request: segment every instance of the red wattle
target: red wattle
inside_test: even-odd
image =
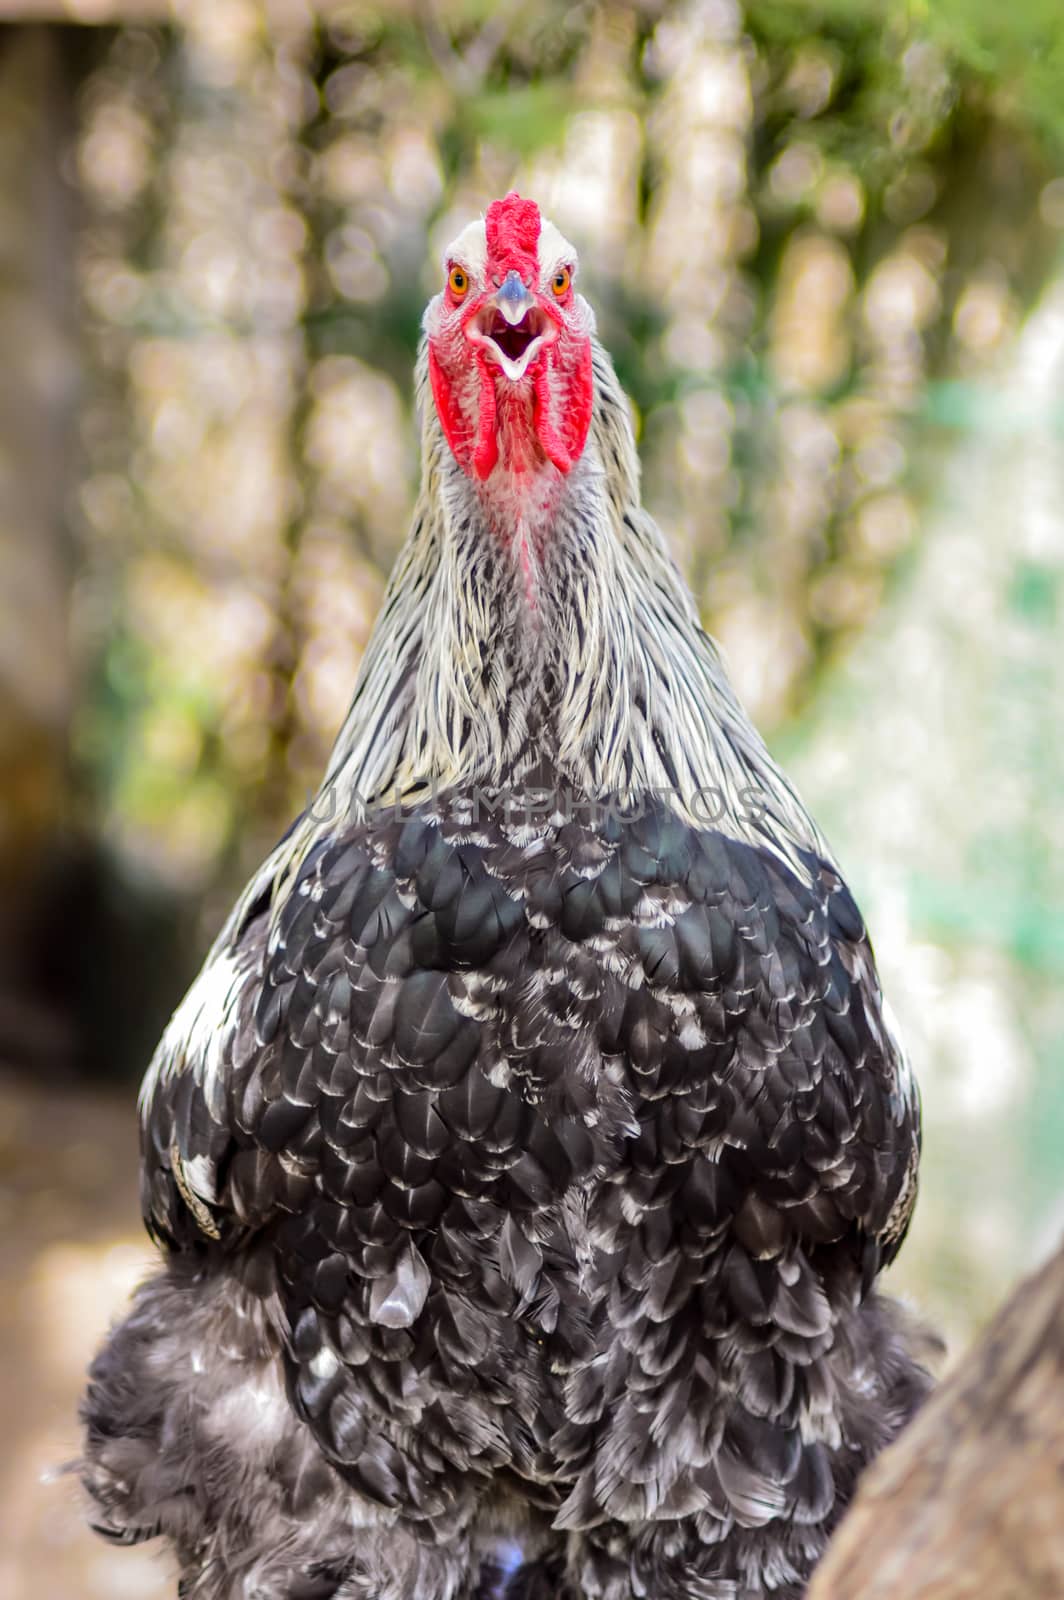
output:
[[[593,403],[593,373],[590,341],[585,341],[581,350],[578,367],[560,401],[561,425],[556,429],[550,415],[550,388],[547,359],[537,363],[533,372],[534,420],[537,436],[546,456],[561,473],[568,474],[584,450],[591,419]],[[548,360],[553,361],[554,349],[548,352]]]
[[[534,406],[534,423],[537,435],[546,456],[562,474],[568,474],[573,464],[573,458],[550,418],[550,393],[546,362],[542,361],[536,364],[533,374]]]
[[[573,463],[579,458],[585,447],[594,405],[594,388],[591,340],[585,340],[580,355],[579,364],[571,382],[566,403],[562,409],[562,431],[565,445]]]
[[[499,453],[496,428],[497,422],[497,413],[494,381],[483,353],[477,352],[477,365],[480,387],[478,439],[472,465],[477,475],[482,481],[488,478],[497,462]]]
[[[464,468],[468,468],[470,457],[470,443],[465,422],[447,379],[430,343],[429,348],[429,374],[432,393],[438,416],[448,444],[458,463]]]

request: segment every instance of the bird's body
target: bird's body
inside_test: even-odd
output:
[[[422,493],[321,792],[246,890],[162,1041],[142,1090],[144,1212],[167,1257],[92,1368],[83,1472],[105,1531],[123,1539],[170,1536],[189,1600],[462,1600],[487,1591],[492,1548],[516,1540],[524,1561],[500,1594],[594,1600],[795,1600],[867,1459],[898,1430],[927,1388],[901,1314],[870,1287],[904,1235],[915,1193],[919,1109],[911,1077],[889,1029],[863,924],[827,848],[735,702],[687,592],[639,498],[637,463],[624,398],[572,284],[573,251],[529,204],[508,196],[454,242],[447,291],[430,306],[418,383],[424,434]]]

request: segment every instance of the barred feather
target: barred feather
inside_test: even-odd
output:
[[[870,1286],[903,1237],[914,1199],[919,1136],[916,1090],[888,1023],[863,923],[823,840],[740,709],[659,532],[639,503],[638,465],[625,401],[606,354],[594,344],[592,429],[578,462],[538,498],[500,469],[479,485],[450,453],[419,359],[423,489],[319,795],[246,889],[160,1044],[141,1091],[144,1211],[166,1261],[93,1365],[83,1472],[105,1532],[122,1539],[170,1537],[190,1600],[334,1596],[450,1600],[505,1583],[509,1598],[796,1600],[866,1461],[901,1425],[927,1389],[916,1333]],[[508,1580],[490,1552],[516,1537],[527,1559]]]

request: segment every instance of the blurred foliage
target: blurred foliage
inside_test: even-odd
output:
[[[951,1299],[973,1314],[984,1305],[1027,1217],[1050,1206],[1064,1105],[1051,1070],[1064,1027],[1047,995],[1060,970],[1059,771],[1044,757],[1059,728],[1060,484],[1054,474],[1062,418],[1051,328],[1013,371],[1028,317],[1058,268],[1064,219],[1064,34],[1050,0],[635,0],[611,4],[464,0],[260,7],[251,0],[182,0],[168,25],[55,31],[9,36],[0,148],[10,261],[0,292],[20,407],[0,423],[0,445],[42,491],[29,511],[0,495],[0,562],[19,572],[17,646],[0,657],[0,686],[16,711],[0,727],[29,776],[10,784],[0,863],[6,886],[30,856],[21,795],[48,850],[61,812],[67,841],[35,906],[49,995],[66,995],[92,1061],[134,1069],[241,881],[316,785],[413,502],[418,448],[411,379],[420,319],[448,239],[511,184],[534,196],[580,249],[584,285],[636,411],[647,501],[667,530],[753,715],[791,758],[862,891],[911,1030],[945,1176],[918,1260],[928,1282],[949,1258]],[[1032,1125],[1001,1168],[1015,1207],[956,1173],[1013,1094]],[[74,445],[26,452],[49,337]],[[62,248],[42,251],[30,180],[38,151],[50,151]],[[76,276],[77,326],[63,327],[55,261]],[[981,1020],[982,1066],[964,1075],[964,1010]],[[952,521],[935,513],[948,461],[967,510]],[[958,810],[1000,767],[1009,777],[990,801]],[[949,1213],[949,1182],[971,1222],[961,1237]],[[56,678],[47,718],[32,696]],[[1026,1183],[1027,1152],[1044,1177]]]
[[[437,282],[432,260],[460,224],[513,182],[536,195],[581,247],[587,288],[639,417],[648,497],[671,532],[754,713],[773,726],[802,707],[824,666],[867,624],[914,537],[913,421],[926,416],[930,378],[983,372],[1010,336],[1053,260],[1064,215],[1030,75],[1050,83],[1055,55],[1037,56],[1038,6],[1008,21],[978,4],[929,7],[705,1],[667,5],[349,5],[264,28],[262,12],[230,1],[182,8],[176,29],[120,31],[81,88],[78,170],[88,211],[78,250],[96,383],[83,431],[78,637],[92,685],[77,718],[77,750],[121,853],[185,887],[233,884],[312,786],[343,708],[386,569],[404,532],[417,462],[410,382],[421,308]]]

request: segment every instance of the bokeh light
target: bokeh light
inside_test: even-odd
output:
[[[0,62],[0,315],[8,380],[0,397],[0,752],[6,772],[0,823],[0,1379],[12,1434],[0,1483],[6,1528],[0,1582],[46,1599],[169,1593],[170,1580],[151,1555],[108,1551],[83,1533],[71,1479],[39,1480],[76,1451],[75,1398],[94,1341],[147,1259],[137,1223],[132,1082],[234,893],[317,785],[414,500],[419,462],[411,377],[422,307],[439,282],[439,253],[461,225],[512,184],[533,195],[580,248],[584,285],[634,406],[647,503],[666,529],[745,702],[796,777],[858,892],[925,1096],[924,1196],[895,1280],[962,1347],[1021,1268],[1049,1247],[1064,1221],[1064,753],[1064,468],[1060,449],[1064,387],[1064,86],[1033,2],[995,17],[977,0],[939,6],[667,0],[491,6],[480,0],[256,4],[249,0],[77,0],[9,33]]]

